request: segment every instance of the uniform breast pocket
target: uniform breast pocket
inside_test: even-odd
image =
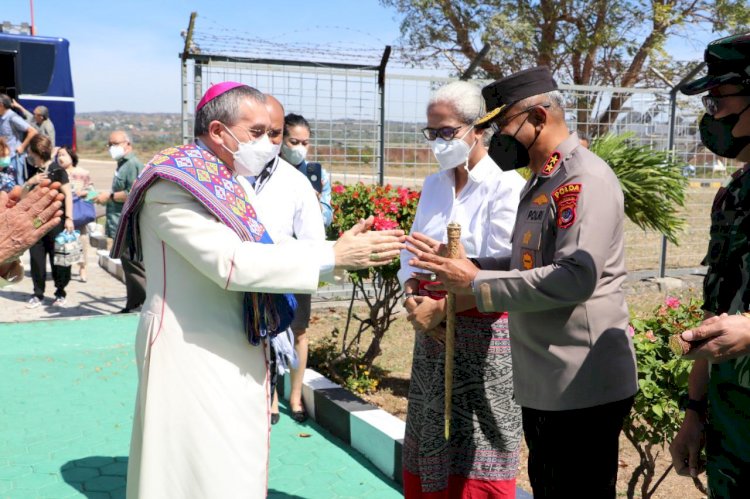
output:
[[[747,251],[748,241],[746,232],[743,228],[743,225],[747,225],[747,219],[748,213],[743,210],[730,210],[726,211],[719,211],[712,214],[712,221],[710,233],[710,240],[706,257],[702,263],[705,265],[715,266],[727,261],[730,256],[736,252],[740,251],[744,252]]]
[[[520,261],[522,269],[527,270],[534,268],[541,265],[541,232],[542,224],[525,224],[521,231],[517,234],[514,243],[519,245],[521,249],[520,257]]]

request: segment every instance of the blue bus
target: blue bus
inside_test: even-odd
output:
[[[76,145],[75,128],[75,105],[69,55],[69,43],[66,39],[18,34],[0,33],[0,93],[4,93],[17,100],[27,110],[32,111],[37,106],[42,105],[47,107],[56,132],[56,145]]]

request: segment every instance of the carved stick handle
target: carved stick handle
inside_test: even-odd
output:
[[[456,306],[456,299],[454,293],[448,293],[446,297],[446,324],[445,347],[445,412],[444,416],[445,426],[445,439],[448,440],[450,436],[450,427],[452,411],[452,393],[454,362],[455,344],[455,328]],[[452,222],[447,225],[448,245],[448,257],[453,259],[458,258],[461,232],[461,227],[459,223]]]

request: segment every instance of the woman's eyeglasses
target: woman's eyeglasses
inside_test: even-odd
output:
[[[466,125],[461,125],[456,127],[447,127],[433,128],[427,127],[422,129],[422,132],[425,138],[429,141],[433,141],[440,138],[446,141],[449,141],[456,137],[458,131]]]

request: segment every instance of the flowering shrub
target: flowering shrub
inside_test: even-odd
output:
[[[361,393],[375,389],[377,382],[374,378],[373,361],[381,352],[380,346],[382,339],[395,317],[394,309],[403,293],[396,276],[400,266],[400,260],[396,259],[387,265],[349,273],[353,284],[346,325],[340,340],[334,335],[340,343],[337,348],[316,352],[310,356],[316,358],[317,365],[336,380]],[[401,187],[365,185],[361,183],[347,186],[336,182],[332,187],[333,222],[328,229],[328,239],[335,239],[363,218],[374,216],[374,230],[383,230],[400,228],[408,232],[412,225],[420,195],[419,191]],[[364,318],[354,313],[354,305],[357,298],[366,302],[368,313]],[[366,349],[361,349],[361,340],[365,332],[371,332],[371,340]],[[349,334],[353,323],[357,323],[357,333]],[[372,292],[365,291],[365,282],[372,286]]]
[[[649,319],[634,319],[629,329],[633,339],[637,361],[639,390],[636,395],[633,409],[625,421],[623,432],[639,454],[640,462],[632,473],[628,486],[628,497],[633,497],[639,482],[641,498],[651,497],[663,478],[671,469],[671,465],[651,489],[650,487],[656,472],[656,460],[662,447],[670,442],[679,430],[683,417],[680,407],[687,398],[687,382],[692,363],[674,355],[668,345],[669,337],[699,324],[704,316],[699,302],[693,301],[684,304],[674,297],[667,297],[664,302]]]
[[[359,363],[357,358],[347,357],[337,363],[334,370],[330,364],[339,357],[340,349],[338,343],[339,332],[337,328],[332,331],[331,336],[322,338],[311,345],[308,362],[320,372],[346,387],[349,391],[359,394],[369,394],[376,391],[384,371],[374,366],[369,369],[365,364]]]

